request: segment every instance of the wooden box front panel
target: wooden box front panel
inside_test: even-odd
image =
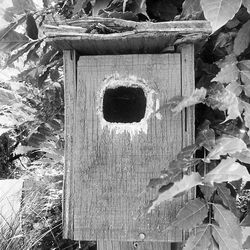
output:
[[[182,148],[182,114],[173,115],[168,108],[160,109],[161,119],[153,112],[147,122],[147,131],[141,132],[132,136],[127,133],[117,133],[110,131],[108,127],[102,127],[99,114],[97,110],[100,105],[100,91],[103,87],[105,77],[118,73],[122,76],[132,75],[145,80],[149,89],[153,90],[160,103],[160,107],[167,103],[171,98],[182,94],[181,73],[181,53],[168,54],[121,55],[105,56],[81,56],[77,63],[77,79],[73,142],[72,162],[70,189],[69,199],[71,210],[69,217],[75,240],[91,240],[102,239],[135,241],[140,239],[140,234],[144,233],[146,241],[181,241],[181,232],[168,227],[175,217],[176,213],[180,207],[181,201],[170,202],[161,206],[149,214],[145,213],[145,208],[156,195],[156,190],[147,191],[146,186],[151,178],[158,177],[162,169],[167,168],[168,164]]]

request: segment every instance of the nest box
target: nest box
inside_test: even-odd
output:
[[[143,242],[148,245],[147,249],[168,249],[164,242],[182,242],[182,232],[170,226],[183,202],[183,198],[163,204],[149,214],[144,210],[157,195],[157,190],[146,188],[151,178],[158,177],[162,169],[167,168],[170,161],[174,159],[180,150],[194,141],[194,111],[189,108],[174,116],[166,105],[170,99],[176,96],[188,96],[194,91],[194,41],[208,35],[211,29],[206,21],[151,23],[139,23],[115,19],[102,19],[94,18],[68,22],[57,26],[48,25],[46,32],[49,42],[64,52],[65,93],[65,170],[63,210],[64,236],[76,240],[97,240],[99,249],[122,249],[122,242]]]

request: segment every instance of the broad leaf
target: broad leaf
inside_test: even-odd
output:
[[[234,93],[238,98],[241,93],[242,93],[243,87],[238,81],[233,82],[229,83],[226,87],[226,91],[227,90],[233,93]]]
[[[227,111],[227,116],[225,121],[226,121],[230,119],[235,119],[241,115],[239,108],[239,102],[237,97],[234,93],[223,87],[222,83],[221,85],[219,85],[211,91],[206,99],[205,103],[209,106],[214,109],[218,109],[222,111]]]
[[[210,21],[212,28],[212,32],[214,32],[224,25],[225,24],[231,19],[233,18],[240,8],[242,0],[201,0],[201,5],[204,12],[204,14],[207,20]]]
[[[242,101],[240,103],[241,108],[244,110],[244,116],[245,126],[249,129],[247,133],[249,137],[250,135],[250,104],[246,102]]]
[[[239,152],[236,152],[232,154],[231,153],[231,157],[235,158],[244,163],[250,164],[250,150],[248,149],[246,149]]]
[[[208,250],[219,250],[219,246],[217,242],[215,240],[213,236],[211,236],[211,240],[210,245],[208,248]]]
[[[10,106],[17,103],[21,103],[21,97],[18,95],[13,91],[5,89],[0,87],[0,105],[2,106],[6,106],[4,105]]]
[[[216,77],[211,80],[212,81],[216,81],[222,83],[229,83],[237,81],[239,76],[239,70],[235,63],[231,63],[224,66],[216,76]]]
[[[222,200],[223,204],[230,209],[230,210],[236,217],[238,214],[236,204],[236,199],[231,196],[231,192],[226,186],[226,184],[222,183],[220,184],[215,184],[215,185],[217,189],[218,194]]]
[[[173,225],[185,230],[187,230],[195,227],[198,225],[202,224],[203,221],[207,216],[208,211],[207,204],[198,198],[197,199],[189,201],[190,202],[186,203],[184,207],[178,212],[176,221],[175,221]]]
[[[211,233],[210,226],[209,224],[203,224],[203,225],[198,227],[195,231],[195,234],[190,236],[187,241],[183,249],[184,250],[206,250],[210,246],[212,237]]]
[[[234,52],[236,55],[240,55],[241,53],[245,51],[245,49],[249,46],[250,38],[250,20],[244,24],[239,31],[234,41]]]
[[[213,129],[209,128],[210,122],[206,120],[203,124],[202,127],[198,128],[198,134],[196,139],[196,143],[199,147],[203,147],[202,146],[208,150],[211,151],[212,149],[215,145],[215,133]]]
[[[239,242],[235,239],[229,235],[227,233],[225,230],[215,225],[213,225],[212,228],[212,234],[214,238],[219,245],[219,249],[222,250],[239,250],[243,249],[239,246]]]
[[[200,4],[200,0],[185,0],[183,3],[182,8],[181,19],[185,19],[186,20],[191,18],[192,20],[197,19],[200,17],[201,17],[203,11]]]
[[[216,144],[212,151],[209,153],[205,160],[205,161],[209,162],[209,160],[216,160],[220,159],[220,156],[229,154],[230,155],[235,154],[233,153],[244,151],[242,150],[247,150],[247,147],[245,143],[242,139],[234,137],[228,136],[224,136],[226,137],[221,137],[220,139],[216,140]]]
[[[26,44],[29,40],[27,37],[13,30],[9,30],[9,28],[8,27],[3,30],[0,31],[0,50],[7,53],[16,49],[17,49]]]
[[[226,209],[221,205],[213,203],[214,218],[222,229],[226,231],[228,235],[238,241],[240,247],[242,242],[242,232],[239,224],[239,220],[230,210]],[[241,248],[239,247],[239,248],[240,250]]]
[[[250,211],[248,211],[248,213],[244,219],[242,220],[240,225],[244,227],[250,227]]]
[[[156,199],[152,201],[152,203],[149,208],[148,210],[148,214],[150,212],[158,206],[163,202],[167,201],[171,201],[174,197],[181,193],[188,191],[193,187],[202,183],[202,180],[200,175],[198,174],[200,173],[194,173],[194,172],[190,175],[184,175],[183,179],[182,179],[179,181],[174,183],[174,184],[171,188],[164,192],[160,193]]]
[[[246,249],[250,249],[250,227],[240,227],[242,228],[242,232],[243,236],[242,238],[243,248]]]
[[[250,60],[241,60],[243,61],[239,61],[238,66],[240,70],[241,71],[250,71]]]
[[[213,186],[201,185],[199,185],[199,187],[204,197],[207,202],[210,201],[210,200],[212,196],[216,190],[217,189]]]
[[[230,64],[236,64],[238,61],[236,56],[234,55],[236,54],[230,54],[226,56],[222,59],[221,59],[215,63],[220,69],[221,69]]]
[[[177,113],[181,111],[183,109],[190,106],[203,102],[206,96],[207,91],[206,90],[206,89],[202,87],[203,88],[198,89],[194,89],[196,90],[188,97],[185,97],[176,107],[172,108],[172,112],[176,112]]]
[[[220,183],[229,181],[233,181],[237,180],[242,179],[245,181],[250,181],[250,176],[246,167],[237,162],[236,163],[236,159],[228,157],[227,159],[221,161],[221,163],[215,168],[207,174],[205,175],[204,179],[204,183],[208,183],[212,185],[216,182],[216,183]]]

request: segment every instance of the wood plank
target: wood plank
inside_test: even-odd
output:
[[[141,250],[178,250],[176,249],[171,248],[171,243],[163,242],[139,242],[141,241],[135,242],[124,242],[112,241],[102,240],[98,240],[97,243],[97,250]]]
[[[181,75],[180,54],[174,54],[98,56],[89,56],[79,57],[77,75],[78,83],[77,92],[75,144],[74,155],[75,160],[71,194],[74,202],[74,213],[70,220],[74,220],[74,240],[92,240],[101,239],[125,241],[137,241],[141,232],[146,235],[145,241],[181,241],[181,231],[173,229],[168,229],[181,205],[181,200],[167,203],[149,214],[145,213],[145,207],[157,194],[157,189],[146,192],[145,188],[151,178],[159,176],[161,170],[167,167],[169,161],[171,161],[182,148],[182,124],[181,115],[173,115],[169,109],[163,109],[161,113],[162,119],[158,120],[154,113],[149,118],[146,133],[142,132],[132,138],[126,133],[118,134],[101,127],[101,123],[97,111],[99,93],[103,86],[103,79],[110,74],[118,73],[125,76],[132,75],[145,79],[150,89],[154,90],[161,106],[174,96],[181,95]]]
[[[91,17],[93,18],[88,17],[83,19],[73,20],[64,20],[60,22],[53,24],[52,22],[48,25],[44,25],[46,33],[50,29],[57,31],[69,29],[72,27],[72,29],[76,30],[80,28],[86,29],[91,26],[100,24],[104,25],[109,28],[122,32],[127,31],[134,29],[138,32],[154,32],[156,31],[177,32],[181,34],[186,33],[184,34],[191,33],[200,33],[202,32],[210,34],[212,31],[210,23],[208,21],[200,20],[179,21],[159,22],[155,23],[151,22],[137,22],[133,21],[114,18],[109,18]]]
[[[179,46],[179,49],[181,53],[182,83],[182,96],[190,96],[195,88],[195,83],[194,60],[194,44],[184,44]],[[194,143],[195,141],[195,108],[193,107],[186,108],[182,113],[183,134],[182,139],[183,137],[183,148]],[[196,189],[194,188],[184,196],[183,201],[186,202],[196,197]],[[183,241],[188,238],[189,231],[183,231]],[[196,169],[192,169],[193,171]]]
[[[63,194],[63,234],[64,238],[68,238],[73,239],[73,232],[74,228],[73,219],[73,209],[74,203],[72,199],[73,198],[72,193],[74,170],[73,166],[74,144],[74,135],[75,131],[74,126],[76,98],[77,87],[76,76],[76,52],[73,50],[63,51],[64,69],[64,82],[65,104],[65,159],[64,181]]]

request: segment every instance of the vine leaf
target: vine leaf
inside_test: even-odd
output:
[[[247,147],[245,143],[242,139],[234,137],[228,136],[224,136],[217,140],[216,139],[216,144],[212,151],[209,153],[205,160],[207,162],[209,162],[211,160],[219,160],[220,158],[220,156],[229,154],[230,155],[235,154],[233,153],[244,151],[242,150],[247,150]]]
[[[250,227],[241,227],[242,229],[243,239],[242,237],[243,247],[245,249],[249,249],[250,247]]]
[[[208,249],[209,250],[219,250],[219,248],[218,244],[215,240],[213,236],[211,238],[211,243]]]
[[[206,201],[209,201],[213,194],[216,190],[217,189],[213,186],[200,185],[199,187]]]
[[[249,129],[247,133],[249,137],[250,135],[250,104],[246,102],[242,101],[240,103],[241,107],[244,111],[244,119],[246,127]]]
[[[236,159],[228,157],[227,159],[223,159],[219,165],[207,174],[204,177],[204,183],[208,183],[212,185],[216,182],[216,183],[220,183],[229,181],[233,181],[237,180],[242,179],[245,181],[250,181],[250,176],[246,167],[237,162],[236,163]]]
[[[186,203],[184,207],[179,211],[177,215],[177,219],[173,224],[173,225],[185,230],[187,230],[196,226],[202,224],[203,220],[207,217],[208,209],[206,203],[201,200],[198,197],[197,199],[189,201],[190,202]]]
[[[239,76],[239,70],[235,63],[229,63],[231,64],[226,64],[219,72],[216,76],[216,77],[211,80],[212,81],[216,81],[222,83],[230,83],[238,80]]]
[[[197,19],[201,16],[203,12],[200,4],[200,0],[185,0],[183,3],[182,8],[181,19],[188,20],[186,19],[192,18],[192,20]]]
[[[248,46],[250,41],[250,20],[249,20],[242,26],[237,35],[234,41],[234,52],[236,55],[240,55],[241,53],[245,51],[245,50]]]
[[[218,223],[223,230],[227,232],[227,233],[231,238],[236,240],[238,243],[238,249],[242,249],[241,245],[242,243],[242,233],[238,218],[229,210],[224,208],[222,205],[213,203],[214,213],[214,218]]]
[[[246,227],[250,227],[250,213],[248,212],[247,216],[242,220],[241,225],[241,226]]]
[[[239,82],[240,81],[235,81],[230,83],[226,86],[226,90],[231,91],[229,92],[235,93],[235,94],[238,98],[241,93],[242,93],[243,87]]]
[[[201,87],[203,88],[197,89],[195,89],[193,93],[188,97],[184,97],[182,101],[178,103],[175,107],[171,109],[172,111],[177,113],[182,111],[181,110],[187,107],[203,102],[205,98],[207,92],[205,88]],[[171,103],[171,100],[170,101]]]
[[[225,230],[215,225],[213,225],[212,230],[212,234],[214,238],[219,244],[220,248],[218,249],[223,250],[236,250],[243,249],[239,247],[239,242],[235,239],[229,235],[225,231]]]
[[[225,183],[220,183],[222,184],[215,184],[215,185],[217,189],[218,194],[222,200],[223,204],[230,209],[231,212],[236,216],[237,216],[238,212],[237,213],[236,201],[231,195],[231,191],[227,188]]]
[[[243,150],[239,152],[235,152],[234,154],[231,154],[231,157],[235,158],[244,163],[250,164],[250,150],[246,149],[248,150]]]
[[[242,1],[240,0],[201,0],[201,6],[204,12],[204,14],[207,20],[210,21],[212,27],[212,31],[213,33],[225,24],[231,19],[233,18],[240,8]]]
[[[158,197],[154,200],[152,202],[148,210],[148,213],[155,209],[158,206],[163,202],[172,200],[174,198],[178,195],[185,192],[189,190],[193,187],[202,183],[202,180],[200,174],[196,172],[192,172],[192,174],[190,175],[184,175],[183,179],[179,180],[181,181],[176,182],[167,190],[161,193],[159,193]]]
[[[227,109],[227,116],[225,121],[229,120],[230,119],[235,119],[241,115],[239,108],[239,102],[237,97],[236,94],[223,87],[223,85],[217,84],[218,86],[214,88],[213,89],[208,95],[205,102],[207,105],[214,109],[218,109],[222,111],[226,111]]]
[[[184,250],[206,250],[211,244],[211,239],[212,237],[210,227],[212,227],[208,224],[204,224],[196,229],[196,233],[188,238],[188,239],[183,249]]]
[[[215,134],[214,130],[209,127],[210,123],[207,119],[198,130],[198,134],[196,140],[196,144],[200,147],[202,146],[208,150],[211,151],[212,149],[215,145]]]
[[[238,63],[237,56],[236,58],[235,54],[231,53],[233,54],[230,54],[226,56],[222,59],[221,59],[215,63],[220,69],[224,68],[225,66],[230,64],[234,64]]]

